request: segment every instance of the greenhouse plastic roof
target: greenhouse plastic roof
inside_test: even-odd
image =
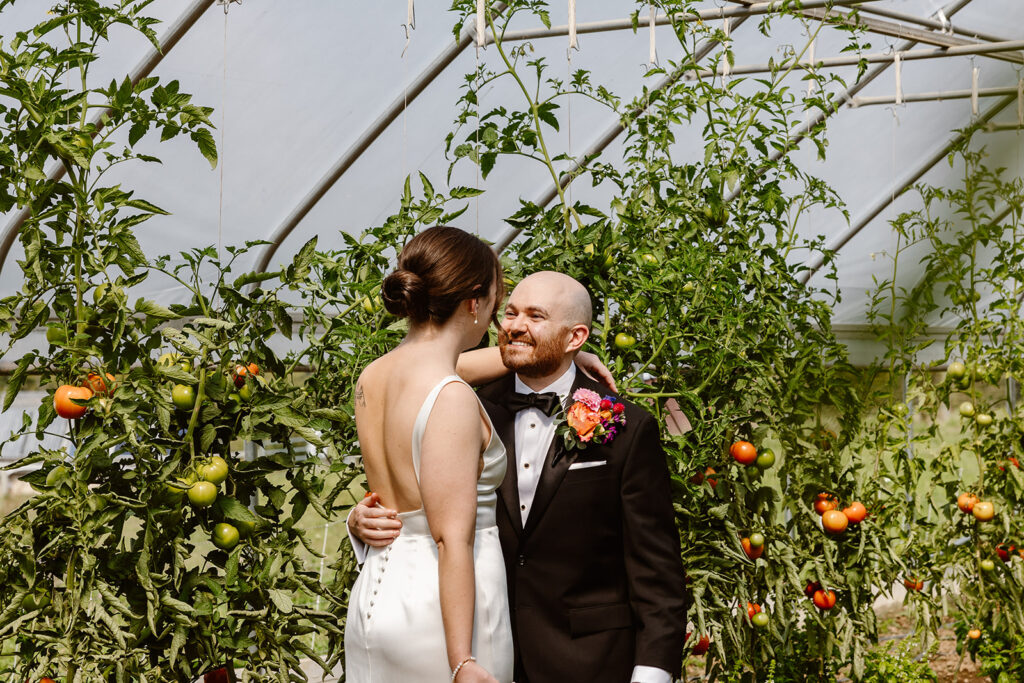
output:
[[[163,36],[195,8],[198,16],[152,72],[163,81],[178,79],[195,103],[214,107],[221,164],[213,170],[187,139],[158,143],[155,134],[144,140],[145,151],[162,158],[163,164],[134,164],[117,180],[169,212],[140,226],[137,238],[150,257],[212,244],[239,245],[250,239],[272,239],[327,174],[359,144],[393,102],[401,102],[437,58],[453,48],[453,17],[445,3],[417,2],[415,28],[406,39],[406,1],[369,2],[244,0],[225,9],[213,1],[155,0],[149,13],[165,22],[156,28]],[[917,176],[934,185],[955,186],[962,171],[936,159],[973,116],[970,98],[881,106],[843,107],[828,121],[828,158],[820,162],[810,144],[798,150],[798,163],[837,190],[849,209],[849,223],[837,210],[809,212],[797,226],[803,236],[824,235],[832,246],[844,242],[835,265],[842,299],[832,320],[840,332],[861,330],[866,320],[867,293],[877,278],[889,277],[895,237],[887,221],[921,201],[911,192],[891,201],[892,193]],[[450,164],[444,152],[464,76],[481,60],[496,60],[494,47],[478,51],[470,44],[435,77],[323,193],[274,253],[269,267],[286,262],[314,234],[322,248],[341,247],[340,231],[356,234],[395,213],[405,176],[421,171],[441,186]],[[970,0],[941,4],[936,0],[881,0],[863,5],[939,21],[939,9],[961,7],[950,20],[956,34],[865,12],[862,17],[947,39],[975,33],[983,42],[1024,40],[1024,3],[1019,0]],[[456,223],[500,243],[511,230],[502,220],[516,211],[520,198],[535,200],[551,190],[550,179],[533,162],[502,161],[484,182],[469,163],[457,165],[451,184],[477,185],[487,190]],[[593,79],[627,100],[641,91],[650,48],[647,29],[580,34],[578,51],[571,52],[571,67],[591,70]],[[972,67],[979,67],[979,88],[1018,88],[1022,64],[981,54],[903,62],[901,77],[903,94],[972,89]],[[801,23],[786,17],[773,22],[769,38],[757,31],[757,21],[747,21],[734,32],[735,65],[764,63],[805,39]],[[562,130],[548,144],[578,154],[616,122],[613,113],[579,100],[562,113]],[[116,31],[94,70],[93,85],[121,79],[152,54],[152,46],[139,35]],[[992,156],[992,163],[1019,175],[1023,145],[1019,129],[978,135]],[[41,22],[50,3],[22,0],[0,13],[0,36]],[[620,0],[586,0],[577,9],[578,23],[627,18],[638,5]],[[556,75],[569,73],[566,35],[534,39],[535,53],[546,57]],[[20,286],[20,245],[14,244],[0,272],[0,293]],[[1017,123],[1016,97],[980,97],[979,112],[983,115],[999,102],[1004,106],[993,121]],[[165,303],[185,299],[183,290],[151,278],[138,293]],[[862,97],[895,95],[895,70],[890,66],[857,94]],[[656,29],[658,58],[672,60],[682,53],[669,26]],[[818,38],[816,58],[838,57],[844,34],[832,31]],[[573,196],[606,210],[611,196],[586,184],[572,189]],[[904,38],[870,34],[871,53],[906,49]],[[680,159],[701,154],[699,130],[679,135]],[[901,285],[914,284],[917,255],[901,260]],[[513,98],[515,93],[492,89],[483,93],[482,108]],[[552,25],[567,24],[567,2],[556,0],[551,5]],[[621,158],[621,140],[605,149],[606,159]],[[823,269],[811,278],[814,285],[832,289]],[[15,215],[0,216],[0,229],[7,231]],[[853,66],[835,69],[852,84]],[[797,69],[790,87],[806,88]],[[255,250],[243,268],[255,265],[262,252]],[[537,28],[524,18],[515,28]]]

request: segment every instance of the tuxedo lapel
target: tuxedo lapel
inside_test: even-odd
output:
[[[523,528],[518,491],[517,463],[515,437],[515,414],[509,411],[504,402],[505,397],[515,389],[511,374],[509,378],[491,398],[492,407],[489,414],[493,425],[506,450],[507,464],[506,473],[498,489],[498,497],[506,508],[516,534],[522,536]]]
[[[527,535],[535,528],[554,496],[566,475],[573,458],[564,452],[564,446],[561,440],[561,435],[556,432],[548,449],[524,531]],[[588,386],[590,382],[578,367],[575,379],[566,404],[571,405],[571,395],[581,386]],[[564,419],[564,414],[560,414],[559,420]]]

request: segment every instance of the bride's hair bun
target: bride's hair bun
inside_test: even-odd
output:
[[[387,311],[398,317],[408,317],[417,320],[427,317],[428,291],[427,283],[416,273],[399,267],[384,279],[382,289],[382,300]]]
[[[446,226],[436,226],[427,229],[413,237],[401,251],[395,271],[386,277],[382,286],[382,298],[387,310],[397,317],[407,317],[411,322],[442,324],[452,317],[461,302],[467,299],[487,296],[493,283],[499,302],[503,295],[503,278],[500,262],[494,251],[476,236],[457,228]],[[482,317],[492,315],[491,311],[484,311]]]

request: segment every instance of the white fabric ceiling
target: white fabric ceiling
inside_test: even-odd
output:
[[[178,78],[197,103],[214,107],[222,166],[213,171],[189,141],[145,142],[164,163],[126,167],[117,180],[172,213],[143,224],[137,236],[150,257],[210,244],[230,245],[270,237],[329,169],[452,41],[453,15],[439,3],[418,2],[416,27],[405,50],[405,1],[366,2],[245,0],[225,11],[212,3],[153,72],[164,81]],[[325,194],[275,254],[271,267],[284,262],[312,235],[319,235],[321,247],[341,246],[339,231],[358,233],[395,212],[405,175],[422,171],[440,186],[445,176],[444,138],[450,130],[464,74],[472,71],[478,53],[471,46],[456,58]],[[800,149],[799,163],[834,187],[847,204],[853,224],[971,120],[970,100],[844,108],[830,120],[828,158],[818,162],[813,149]],[[841,249],[836,265],[843,300],[833,316],[837,326],[864,324],[867,291],[892,268],[884,255],[896,242],[887,221],[919,200],[909,193],[884,210]],[[593,78],[627,100],[640,91],[648,53],[647,31],[583,34],[571,67],[592,70]],[[516,211],[520,197],[533,200],[550,188],[550,180],[535,164],[503,161],[482,186],[489,191],[460,220],[461,226],[497,241],[508,232],[502,219]],[[981,87],[1017,87],[1020,65],[981,56],[906,62],[901,75],[904,93],[970,89],[972,65],[981,68]],[[1019,0],[973,0],[954,16],[952,25],[1009,40],[1024,40],[1024,3]],[[755,18],[735,31],[736,64],[760,63],[803,41],[798,21],[774,21],[770,38],[760,35]],[[92,77],[94,85],[122,78],[153,50],[147,42],[122,30],[115,33]],[[573,103],[571,119],[550,145],[579,152],[615,122],[609,111],[581,102]],[[1019,174],[1023,139],[1014,131],[981,135],[995,163]],[[0,36],[41,22],[49,3],[21,0],[0,14]],[[836,239],[850,226],[838,212],[810,212],[799,225],[801,234]],[[578,5],[578,22],[625,18],[638,5],[620,0],[589,0]],[[565,36],[534,40],[537,54],[546,56],[558,76],[567,73]],[[873,5],[928,18],[942,6],[935,0],[883,0]],[[192,5],[181,0],[155,0],[150,13],[165,22],[156,31],[165,31]],[[21,246],[14,245],[0,275],[0,293],[19,287]],[[170,302],[185,298],[170,282],[149,281],[138,294]],[[932,184],[955,185],[960,173],[944,162],[935,165],[922,179]],[[859,93],[864,96],[894,95],[895,80],[892,67]],[[670,28],[660,27],[657,32],[659,57],[670,60],[681,53]],[[837,56],[842,38],[834,32],[817,41],[816,57]],[[680,136],[679,155],[693,157],[703,147],[696,130]],[[589,187],[572,190],[602,209],[611,197]],[[452,184],[479,184],[469,162],[459,166]],[[514,98],[515,92],[492,90],[484,94],[483,108]],[[884,52],[902,40],[871,34],[871,52]],[[566,24],[566,2],[552,2],[552,24]],[[900,277],[906,285],[918,278],[910,257]],[[996,120],[1017,121],[1017,106],[1009,106]],[[622,153],[615,142],[604,153],[612,160]],[[496,59],[493,47],[479,53],[480,60]],[[830,287],[820,271],[811,284]],[[804,89],[798,73],[792,76],[792,88]],[[997,99],[983,98],[982,112]],[[0,215],[0,228],[11,221]]]

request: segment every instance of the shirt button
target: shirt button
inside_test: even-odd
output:
[[[531,423],[530,426],[531,430],[532,429],[536,427],[536,425],[535,423]]]
[[[526,510],[526,506],[525,505],[521,505],[521,510],[524,511]]]
[[[523,467],[525,468],[523,469],[529,469],[530,466],[529,463],[524,463]]]

